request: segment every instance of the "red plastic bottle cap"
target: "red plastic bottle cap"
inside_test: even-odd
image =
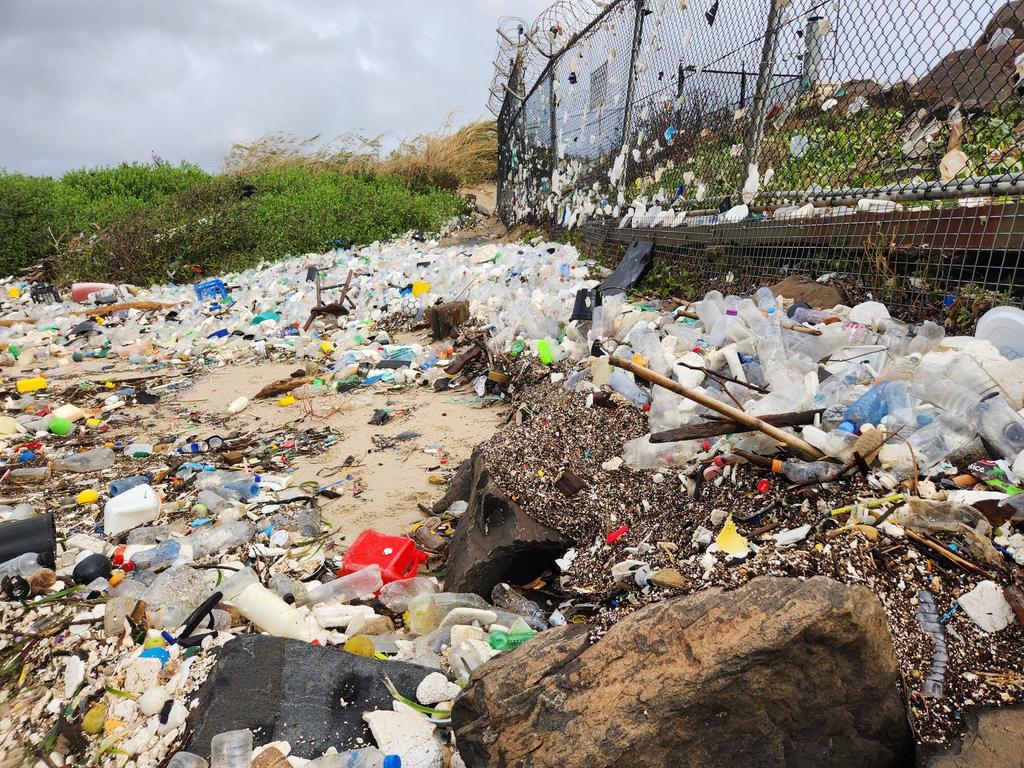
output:
[[[122,545],[116,548],[114,553],[111,559],[112,564],[120,566],[124,563],[124,555],[126,547]]]
[[[642,410],[645,412],[649,412],[651,409],[651,403],[647,403],[643,405]]]
[[[715,456],[713,460],[713,464],[717,467],[721,468],[725,466],[724,459],[720,456]]]
[[[710,440],[705,438],[703,441],[702,446],[703,450],[706,451],[710,450],[711,445]]]
[[[136,567],[133,562],[129,561],[122,564],[121,567],[122,570],[127,573],[134,571]]]
[[[766,493],[770,490],[771,486],[769,481],[765,479],[760,479],[756,486],[757,492],[762,494]]]
[[[628,526],[624,524],[619,528],[613,531],[606,536],[606,543],[610,545],[616,541],[629,530]]]

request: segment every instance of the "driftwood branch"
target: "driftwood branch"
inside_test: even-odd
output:
[[[777,427],[734,407],[721,402],[699,391],[684,386],[656,372],[625,359],[612,356],[608,359],[611,365],[629,371],[653,384],[660,386],[696,402],[728,418],[750,427],[767,435],[797,454],[814,460],[823,458],[823,454],[811,445],[799,438],[784,432]]]
[[[753,432],[753,427],[731,419],[712,419],[700,424],[689,425],[653,434],[650,439],[650,443],[662,443],[711,437],[725,434]],[[761,417],[762,422],[777,427],[783,427],[804,425],[813,423],[815,416],[821,413],[823,409],[768,415]]]

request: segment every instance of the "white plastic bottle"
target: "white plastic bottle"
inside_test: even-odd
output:
[[[238,414],[247,408],[249,404],[249,400],[246,396],[241,396],[230,403],[227,410],[229,414]]]
[[[245,568],[227,579],[222,586],[224,600],[235,606],[243,616],[261,630],[272,635],[309,642],[319,639],[315,630],[305,623],[302,616],[296,608],[287,604],[279,597],[261,584],[254,571],[249,568]]]
[[[108,500],[104,509],[104,531],[107,536],[115,535],[153,521],[158,517],[160,510],[160,499],[155,490],[149,485],[140,485]]]
[[[380,566],[375,563],[360,570],[340,577],[330,582],[325,583],[308,590],[307,595],[307,604],[314,605],[330,601],[348,602],[361,596],[373,594],[380,590],[383,584]]]

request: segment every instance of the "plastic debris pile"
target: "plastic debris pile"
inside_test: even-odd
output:
[[[451,757],[450,711],[461,682],[490,658],[566,621],[592,621],[594,636],[636,606],[712,585],[736,586],[755,575],[824,576],[870,585],[885,606],[919,740],[943,743],[954,734],[963,706],[1018,700],[1024,691],[1021,581],[1024,480],[1024,365],[979,338],[946,338],[941,326],[900,323],[878,303],[829,308],[799,306],[763,290],[751,297],[711,295],[681,308],[632,304],[613,291],[581,312],[598,283],[571,247],[550,244],[437,249],[408,241],[294,259],[190,287],[77,289],[93,306],[36,302],[29,286],[10,281],[2,335],[7,414],[0,419],[4,506],[0,506],[0,706],[0,743],[19,745],[27,759],[149,768],[173,756],[173,768],[205,768],[206,755],[182,754],[189,710],[218,650],[240,634],[262,632],[381,660],[409,661],[438,670],[421,691],[390,690],[394,708],[363,713],[374,747],[313,757],[316,765],[441,766]],[[472,386],[478,399],[516,397],[517,413],[482,449],[493,480],[528,513],[576,543],[531,585],[498,584],[488,597],[450,592],[419,569],[437,566],[467,504],[457,501],[406,538],[368,530],[342,552],[321,519],[317,503],[332,487],[292,482],[296,465],[344,438],[311,409],[288,429],[241,429],[250,398],[242,393],[210,424],[184,408],[172,434],[156,434],[135,416],[189,383],[204,367],[293,358],[300,370],[258,393],[296,411],[328,393],[358,401],[367,386]],[[454,341],[396,345],[382,326],[431,325],[430,313],[465,300],[467,313],[447,328]],[[208,746],[214,767],[250,765],[254,733],[225,732]],[[388,714],[414,719],[415,742],[394,738]],[[304,765],[283,743],[260,755]]]
[[[395,710],[419,719],[430,749],[391,741],[373,712],[366,713],[367,731],[381,748],[325,756],[315,764],[372,766],[441,765],[451,740],[440,736],[460,680],[494,654],[516,646],[545,626],[535,607],[506,586],[492,598],[444,593],[435,579],[415,575],[429,556],[410,539],[368,533],[341,554],[321,518],[317,502],[339,489],[292,482],[295,466],[346,437],[317,421],[284,429],[243,429],[252,394],[240,394],[212,424],[183,408],[172,414],[177,426],[163,435],[138,415],[186,387],[207,367],[293,358],[303,366],[292,378],[269,385],[260,395],[313,416],[312,398],[331,394],[356,407],[368,405],[365,388],[422,385],[444,390],[468,383],[483,401],[502,398],[502,377],[488,377],[488,332],[519,355],[529,345],[558,350],[559,318],[568,313],[588,269],[571,247],[552,244],[437,249],[413,240],[297,258],[188,286],[132,287],[82,283],[73,287],[73,302],[9,278],[0,341],[6,399],[0,422],[3,498],[0,508],[0,601],[4,631],[0,644],[0,744],[31,762],[156,766],[182,747],[191,698],[211,671],[215,651],[240,633],[258,631],[341,649],[359,656],[411,660],[440,671],[413,702],[395,690]],[[461,300],[469,304],[443,343],[396,344],[385,329],[428,325],[431,310]],[[230,733],[211,746],[214,767],[249,765],[252,734]],[[417,540],[437,543],[457,520],[457,509],[417,531]],[[205,756],[175,755],[175,768],[206,766]]]
[[[943,328],[929,322],[914,326],[891,317],[880,303],[814,309],[761,290],[749,298],[711,293],[696,303],[675,308],[623,303],[623,297],[606,296],[589,323],[566,331],[578,339],[571,359],[535,376],[541,383],[522,390],[518,421],[484,445],[485,464],[497,485],[528,514],[572,539],[577,545],[556,561],[552,585],[570,597],[561,609],[591,617],[595,638],[619,618],[648,603],[715,585],[735,587],[761,574],[803,577],[819,575],[872,587],[886,610],[905,681],[916,736],[923,742],[944,743],[956,734],[963,707],[1019,701],[1024,693],[1024,421],[1019,410],[1024,392],[1024,360],[1004,356],[989,340],[945,336]],[[782,440],[765,433],[763,422],[779,425]]]

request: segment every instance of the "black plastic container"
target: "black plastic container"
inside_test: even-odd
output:
[[[49,568],[55,568],[56,542],[55,520],[50,512],[44,515],[0,524],[0,564],[29,552],[40,555],[39,564]]]

